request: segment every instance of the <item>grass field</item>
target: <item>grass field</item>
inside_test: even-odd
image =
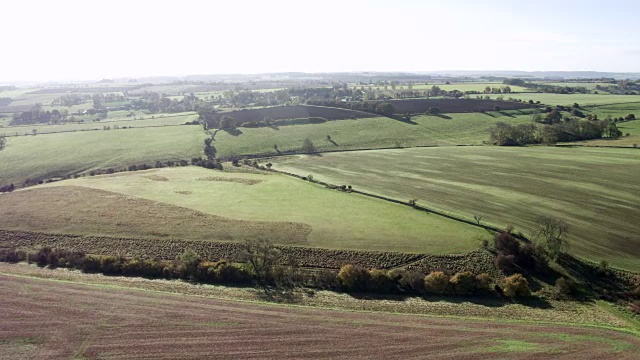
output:
[[[527,101],[531,100],[535,101],[539,101],[543,104],[555,106],[556,105],[570,106],[577,102],[581,106],[603,105],[636,102],[640,102],[640,95],[620,95],[598,94],[564,94],[542,93],[528,93],[524,94],[516,94],[512,95],[506,94],[481,95],[484,96],[489,96],[493,99],[502,96],[505,100],[510,97]]]
[[[122,129],[118,130],[78,132],[16,137],[8,138],[6,147],[0,153],[0,184],[21,183],[26,179],[48,178],[98,169],[146,163],[153,164],[157,161],[186,160],[203,155],[203,142],[206,135],[200,126],[173,126],[171,127]]]
[[[636,183],[640,175],[640,153],[634,149],[561,148],[547,147],[508,148],[500,147],[445,147],[439,148],[394,150],[323,154],[315,157],[299,156],[275,161],[274,168],[304,174],[313,174],[317,179],[339,184],[351,184],[357,189],[366,190],[404,200],[417,197],[422,205],[434,207],[472,219],[474,215],[482,215],[485,222],[503,226],[511,224],[529,234],[534,231],[537,218],[544,214],[564,219],[571,227],[571,246],[574,253],[595,261],[606,260],[613,265],[636,271],[640,271],[640,222],[640,190]]]
[[[585,107],[586,113],[593,113],[597,114],[599,119],[604,119],[608,116],[611,116],[613,118],[624,117],[630,114],[634,114],[638,118],[640,118],[640,102],[631,102],[627,103],[612,105],[606,105],[591,107]]]
[[[138,128],[145,127],[165,126],[180,125],[197,119],[199,115],[192,113],[185,113],[183,114],[172,114],[152,115],[144,115],[144,119],[133,120],[124,116],[113,116],[99,122],[88,121],[84,123],[65,123],[57,125],[31,125],[9,126],[0,127],[0,134],[5,134],[8,136],[13,136],[32,135],[32,130],[36,129],[38,134],[42,134],[66,132],[81,131],[103,130],[104,126],[108,126],[112,128],[115,126],[124,127],[134,127]]]
[[[599,86],[605,87],[610,86],[615,84],[608,83],[596,82],[539,82],[539,84],[555,86],[564,87],[566,86],[571,87],[583,87],[590,90],[596,90],[596,86],[601,85]]]
[[[633,359],[640,348],[640,338],[631,334],[605,329],[556,324],[516,323],[482,319],[453,318],[385,313],[375,313],[297,306],[288,306],[174,294],[157,291],[162,283],[147,291],[129,285],[111,285],[78,283],[0,275],[3,292],[0,302],[3,312],[3,320],[0,324],[0,348],[4,358],[166,358],[232,358],[236,357],[261,359],[268,358],[386,358],[424,354],[437,358],[483,359],[488,357],[529,358],[543,358],[561,356],[570,358]],[[92,280],[113,283],[119,279],[96,278]],[[175,292],[178,283],[169,290]]]
[[[305,138],[310,138],[319,151],[406,146],[450,145],[469,144],[481,144],[489,139],[489,130],[496,122],[527,123],[531,121],[531,115],[520,115],[516,112],[506,112],[502,113],[488,112],[483,114],[477,113],[463,113],[440,116],[413,116],[410,123],[383,117],[334,121],[318,124],[283,126],[276,128],[240,128],[241,133],[233,135],[224,131],[217,132],[214,144],[221,156],[240,154],[276,154],[274,143],[280,151],[300,150]],[[335,144],[327,140],[327,135],[330,135]]]
[[[486,234],[483,230],[448,219],[415,211],[408,207],[354,194],[343,193],[282,175],[253,174],[222,172],[193,167],[134,172],[83,178],[64,181],[3,195],[0,220],[0,228],[79,234],[147,237],[154,236],[203,240],[242,240],[255,235],[256,228],[276,243],[316,247],[367,250],[440,253],[461,253],[476,249],[480,244],[479,237]],[[284,230],[285,225],[291,228],[290,232]],[[41,206],[30,206],[37,201]],[[91,193],[90,189],[102,190]]]

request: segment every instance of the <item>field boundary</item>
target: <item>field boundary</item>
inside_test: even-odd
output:
[[[407,206],[415,209],[421,211],[444,217],[448,219],[456,221],[484,229],[496,233],[500,232],[504,230],[495,226],[480,223],[469,220],[432,208],[415,204],[410,204],[407,202],[392,198],[363,191],[352,189],[347,190],[347,192],[354,193],[401,205]],[[340,191],[345,191],[339,186],[321,181],[315,180],[310,180],[306,177],[296,174],[279,170],[271,169],[268,171],[270,171],[297,178],[306,181],[310,181],[317,184],[323,185],[328,188]],[[521,233],[516,233],[512,235],[522,241],[528,242],[531,240]]]
[[[207,260],[212,261],[225,260],[242,263],[242,243],[238,242],[209,241],[181,239],[134,238],[108,236],[96,236],[69,234],[61,234],[19,230],[8,230],[0,229],[0,248],[29,249],[38,249],[44,247],[84,252],[89,254],[149,258],[158,258],[172,261],[186,249],[191,249]],[[453,272],[470,271],[477,273],[487,273],[495,277],[499,276],[493,262],[493,255],[481,248],[462,254],[444,254],[438,255],[422,253],[412,253],[316,248],[298,246],[274,245],[282,252],[283,265],[287,265],[290,257],[302,268],[336,270],[347,264],[357,265],[366,268],[391,269],[410,267],[421,264],[423,269],[444,270]]]

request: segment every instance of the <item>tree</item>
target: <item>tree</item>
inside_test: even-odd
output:
[[[545,120],[544,123],[549,124],[553,124],[558,122],[562,120],[562,114],[557,110],[553,110],[547,114],[544,119]]]
[[[237,120],[231,116],[225,115],[220,118],[219,127],[221,129],[226,129],[224,130],[231,129],[235,129],[237,125]]]
[[[240,259],[246,263],[249,269],[253,274],[259,286],[266,290],[271,280],[274,266],[278,263],[282,253],[267,239],[257,239],[255,240],[247,240],[242,245],[242,249]]]
[[[308,154],[317,152],[317,150],[314,144],[310,138],[305,138],[303,143],[302,150],[304,153],[308,153]]]
[[[552,259],[557,259],[560,254],[564,253],[568,250],[569,246],[567,238],[569,230],[569,226],[564,220],[555,218],[548,216],[541,216],[538,221],[539,227],[535,237],[536,242],[543,248]]]
[[[607,137],[610,138],[616,139],[622,136],[622,131],[619,130],[614,122],[609,122],[604,132]]]
[[[495,105],[494,107],[494,111],[499,112],[501,111],[501,107],[499,105]]]
[[[5,147],[7,140],[6,141],[6,136],[4,135],[0,135],[0,150],[1,150]]]
[[[387,102],[383,102],[376,105],[375,111],[386,116],[388,116],[392,115],[395,111],[395,109],[393,105]]]
[[[440,109],[437,107],[431,107],[427,110],[427,114],[430,115],[436,115],[440,113]]]

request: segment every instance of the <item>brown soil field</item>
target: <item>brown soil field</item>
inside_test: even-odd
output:
[[[173,238],[193,240],[220,241],[240,241],[267,235],[280,239],[295,241],[305,241],[312,228],[307,223],[248,221],[231,219],[204,213],[181,207],[94,189],[70,186],[36,189],[31,189],[2,195],[0,211],[0,229],[25,230],[75,234],[81,228],[83,234],[133,237],[162,239]]]
[[[492,100],[466,99],[407,99],[405,100],[392,100],[386,101],[393,105],[396,113],[400,114],[411,113],[424,113],[431,107],[438,107],[441,113],[461,113],[487,111],[494,111],[495,105],[499,106],[503,110],[514,110],[530,108],[532,105],[521,103]]]
[[[217,113],[213,119],[216,124],[209,124],[210,127],[214,127],[222,116],[226,115],[237,119],[239,123],[254,122],[262,121],[266,119],[274,120],[287,119],[307,118],[312,117],[321,117],[330,120],[357,118],[369,118],[378,116],[378,115],[370,113],[345,109],[329,107],[305,105],[298,105],[294,106],[280,106],[257,109],[249,109]]]
[[[564,325],[512,323],[484,320],[458,319],[378,313],[356,312],[242,302],[109,287],[94,286],[4,275],[0,279],[3,295],[0,299],[2,318],[0,325],[0,359],[139,358],[169,359],[180,358],[285,358],[449,358],[472,359],[505,358],[534,359],[550,357],[568,359],[635,359],[640,349],[640,337],[611,330]]]

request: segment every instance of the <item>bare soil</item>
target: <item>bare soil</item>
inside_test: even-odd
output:
[[[607,330],[556,325],[514,324],[468,320],[375,313],[352,312],[251,303],[59,282],[40,279],[0,276],[0,286],[4,293],[0,300],[0,359],[40,358],[55,359],[82,358],[152,358],[156,359],[193,358],[416,358],[420,357],[477,359],[501,357],[531,359],[555,357],[569,359],[633,359],[640,349],[640,338],[628,334]]]

